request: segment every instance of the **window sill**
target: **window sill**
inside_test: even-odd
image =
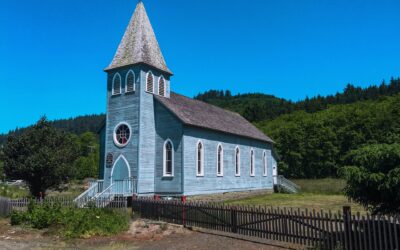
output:
[[[175,176],[173,175],[163,175],[162,178],[165,179],[171,179]]]
[[[217,177],[223,177],[223,174],[217,174]]]
[[[251,175],[249,176],[251,177],[255,177],[255,174]]]
[[[204,174],[197,174],[196,177],[204,177]]]
[[[240,177],[240,174],[235,174],[235,177]]]
[[[118,93],[120,94],[112,94],[111,97],[117,97],[122,95],[122,93]]]

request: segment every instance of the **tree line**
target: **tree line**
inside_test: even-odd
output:
[[[345,166],[347,157],[353,151],[367,145],[400,143],[400,94],[392,97],[382,97],[378,100],[358,102],[351,104],[336,105],[320,112],[310,113],[303,111],[298,111],[291,114],[284,115],[272,121],[264,121],[256,124],[259,128],[276,142],[276,148],[281,158],[280,170],[284,175],[294,178],[318,178],[331,176],[337,177],[339,168]]]
[[[31,194],[38,197],[43,196],[49,188],[59,188],[61,184],[66,183],[74,179],[81,180],[85,178],[97,178],[99,166],[99,147],[98,136],[91,132],[86,132],[79,135],[69,133],[57,128],[43,116],[36,124],[25,129],[20,134],[11,134],[2,148],[0,152],[0,169],[3,179],[12,180],[18,179],[25,180],[30,190]]]
[[[400,78],[391,78],[388,84],[384,81],[379,85],[372,85],[365,88],[357,87],[351,84],[347,85],[342,92],[336,93],[335,95],[321,96],[319,95],[311,98],[307,97],[303,100],[296,102],[273,96],[259,93],[247,94],[242,94],[232,95],[230,90],[211,90],[197,95],[193,98],[240,113],[243,117],[252,122],[257,122],[275,119],[281,115],[303,110],[308,113],[312,113],[324,110],[333,105],[354,103],[359,101],[372,100],[376,100],[383,96],[391,96],[400,93]]]

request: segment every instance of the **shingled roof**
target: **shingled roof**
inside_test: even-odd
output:
[[[167,66],[161,51],[157,40],[147,14],[143,3],[139,2],[122,39],[115,55],[110,65],[105,69],[106,71],[117,68],[133,64],[144,63],[170,74],[172,73]]]
[[[272,140],[239,114],[196,100],[171,92],[170,98],[161,97],[161,96],[154,95],[155,99],[165,106],[169,110],[179,118],[184,124],[204,128],[226,133],[232,134],[267,142],[273,142]]]

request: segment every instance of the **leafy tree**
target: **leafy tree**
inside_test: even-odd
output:
[[[99,158],[99,145],[97,135],[91,132],[82,133],[79,137],[75,136],[75,141],[80,152],[80,156],[75,160],[73,165],[74,167],[74,178],[81,180],[89,177],[96,178],[98,174]]]
[[[400,144],[375,144],[366,146],[350,152],[345,159],[348,166],[342,168],[340,171],[343,177],[347,180],[347,184],[345,188],[345,192],[348,197],[360,203],[365,207],[369,209],[374,213],[387,213],[400,214]]]
[[[40,194],[45,195],[46,190],[50,188],[57,188],[62,184],[68,181],[72,174],[72,164],[77,156],[76,146],[71,137],[66,133],[53,128],[44,116],[33,126],[25,130],[18,136],[9,136],[7,142],[4,147],[4,170],[7,177],[8,178],[25,180],[29,188],[32,195],[38,197]]]
[[[289,177],[298,178],[308,178],[337,177],[337,168],[347,165],[343,157],[351,151],[366,145],[373,144],[387,144],[400,143],[400,95],[384,98],[374,101],[367,101],[344,105],[336,105],[322,111],[314,113],[308,113],[304,111],[299,111],[283,116],[271,121],[263,121],[255,124],[276,142],[276,148],[281,159],[280,166],[281,173]]]

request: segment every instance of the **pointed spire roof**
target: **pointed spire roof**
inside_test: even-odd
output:
[[[110,65],[105,69],[106,71],[124,66],[140,63],[144,63],[171,74],[173,73],[168,69],[152,27],[144,6],[143,2],[139,1],[136,8],[118,48],[116,53]]]

